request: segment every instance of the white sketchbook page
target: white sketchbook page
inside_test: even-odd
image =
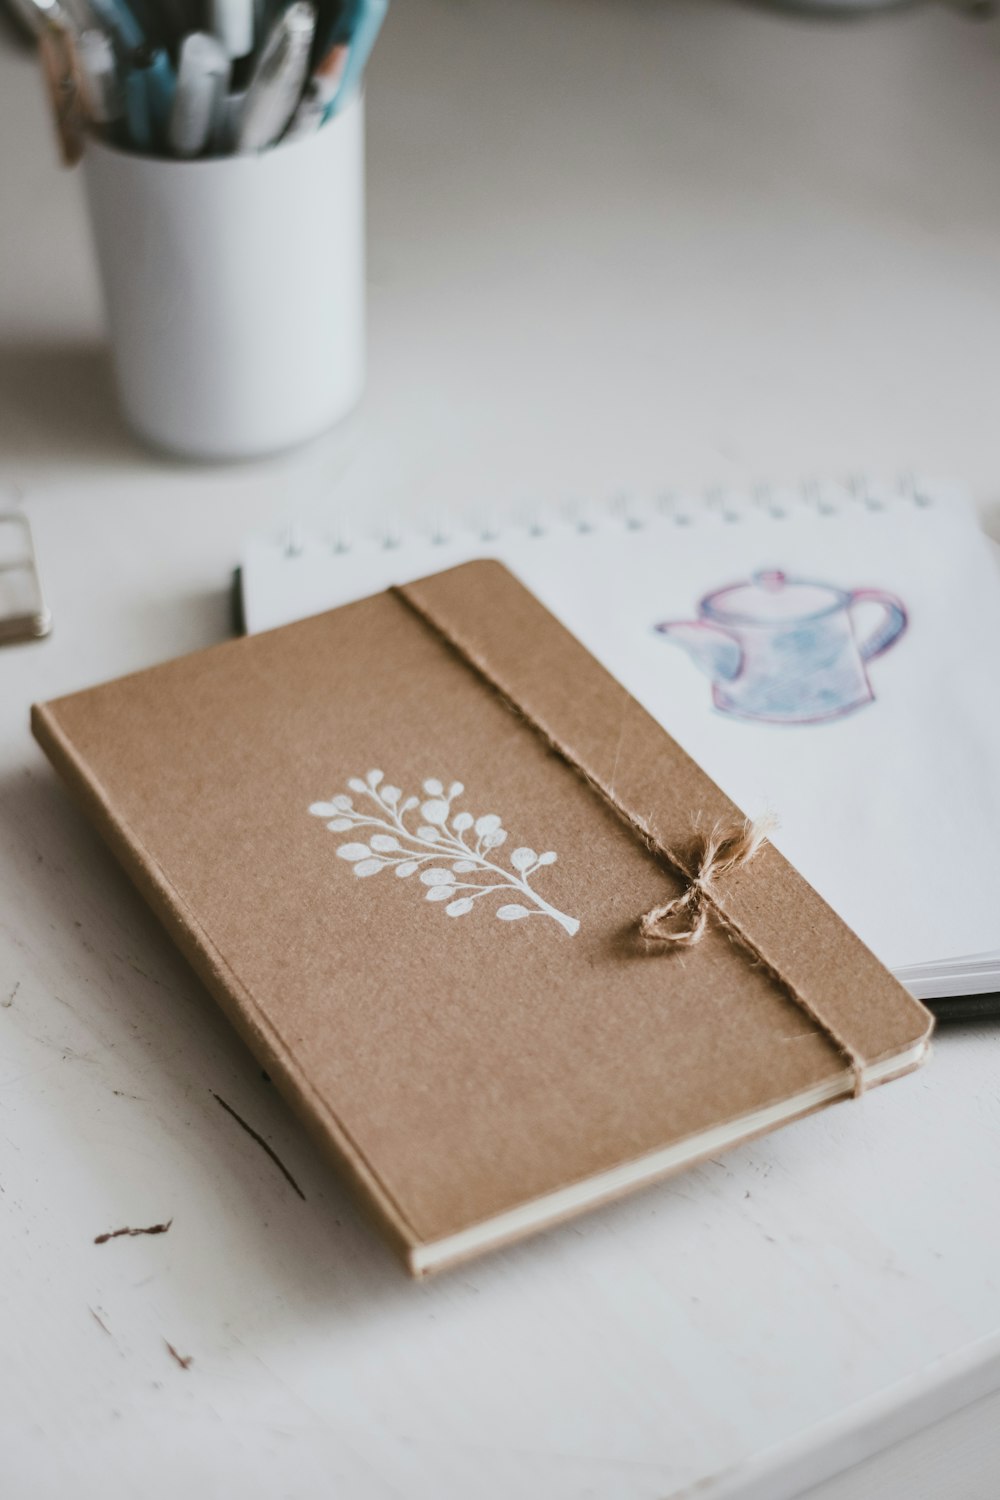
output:
[[[629,524],[605,519],[584,533],[558,525],[542,536],[506,532],[490,543],[471,536],[437,545],[423,538],[393,549],[362,545],[337,558],[327,542],[307,544],[297,557],[283,557],[273,542],[250,542],[244,557],[244,591],[250,629],[268,627],[474,557],[488,554],[502,559],[621,681],[746,812],[776,814],[775,843],[890,968],[927,965],[1000,951],[992,830],[1000,826],[1000,696],[993,691],[1000,630],[1000,586],[988,544],[967,507],[941,499],[923,509],[907,499],[873,512],[856,504],[827,516],[795,506],[781,519],[756,513],[727,524],[717,511],[692,509],[688,526],[656,511]],[[775,724],[734,717],[713,707],[711,684],[684,650],[655,629],[658,622],[693,620],[701,597],[765,568],[851,590],[877,588],[898,596],[908,610],[907,630],[867,668],[874,699],[843,716],[806,724]]]

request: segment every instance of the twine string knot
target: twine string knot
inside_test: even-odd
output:
[[[719,878],[751,862],[767,839],[774,822],[770,816],[762,816],[733,827],[717,824],[703,840],[699,854],[695,874],[689,877],[686,889],[681,895],[644,913],[639,920],[639,933],[648,944],[657,944],[677,949],[692,947],[702,940],[707,926],[710,911],[719,907],[714,887]]]

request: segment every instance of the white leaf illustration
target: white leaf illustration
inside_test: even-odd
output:
[[[337,851],[338,857],[351,862],[362,860],[370,856],[371,851],[367,845],[359,843],[349,843],[340,846]]]
[[[492,852],[505,843],[509,835],[497,813],[488,813],[476,818],[466,810],[452,811],[452,805],[466,790],[460,781],[445,782],[432,776],[423,783],[424,797],[404,794],[398,786],[385,783],[383,771],[372,769],[365,778],[349,777],[347,786],[360,797],[357,807],[345,793],[310,805],[309,813],[327,819],[326,828],[338,835],[362,829],[369,842],[348,841],[336,847],[336,855],[351,865],[355,876],[366,879],[388,868],[403,880],[417,875],[428,902],[444,904],[448,916],[465,916],[484,903],[505,923],[536,915],[547,916],[572,937],[579,929],[580,922],[550,904],[532,883],[540,868],[556,862],[554,850],[538,854],[531,846],[517,844],[506,867],[495,861]],[[516,895],[519,899],[493,908],[493,896]],[[419,808],[415,831],[406,819]]]

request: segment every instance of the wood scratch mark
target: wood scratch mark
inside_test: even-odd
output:
[[[230,1114],[247,1134],[260,1146],[276,1165],[293,1189],[303,1201],[306,1201],[304,1193],[293,1176],[272,1148],[257,1131],[252,1128],[229,1104],[213,1091],[213,1096],[222,1108]]]
[[[10,1008],[13,1004],[21,985],[21,981],[17,980],[14,985],[8,996],[1,1002],[4,1008]]]
[[[111,1335],[110,1330],[96,1310],[88,1305],[88,1310],[95,1321],[102,1330],[110,1337]]]
[[[82,1053],[67,1045],[54,1042],[50,1043],[39,1038],[43,1045],[50,1045],[54,1047],[58,1047],[61,1053],[61,1061],[74,1060],[93,1064],[97,1062],[96,1058],[87,1053]]]
[[[108,1232],[102,1233],[95,1237],[94,1243],[98,1245],[103,1244],[117,1237],[126,1236],[158,1235],[167,1232],[170,1228],[173,1222],[172,1218],[164,1222],[145,1227],[124,1227]]]
[[[146,971],[139,965],[129,959],[122,959],[117,955],[125,964],[148,982],[161,990],[165,988],[161,981],[157,979]]]
[[[176,1349],[168,1340],[164,1339],[165,1346],[170,1355],[182,1370],[188,1371],[193,1361],[193,1356],[185,1356],[180,1354]]]
[[[80,1052],[68,1044],[53,1038],[33,1032],[26,1033],[37,1045],[58,1053],[61,1061],[72,1060],[93,1064],[97,1062],[96,1058],[89,1053]]]
[[[0,1080],[0,1088],[14,1087],[28,1078],[35,1077],[57,1066],[59,1061],[55,1061],[7,1079]]]

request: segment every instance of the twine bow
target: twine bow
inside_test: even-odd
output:
[[[704,840],[694,876],[642,816],[617,793],[612,783],[595,775],[576,750],[519,700],[509,684],[485,658],[482,647],[440,615],[421,593],[421,585],[395,586],[392,593],[438,634],[501,699],[511,711],[524,720],[551,750],[563,758],[645,844],[652,854],[670,864],[688,883],[683,895],[645,913],[638,922],[639,933],[650,944],[668,952],[693,946],[703,938],[711,912],[733,940],[747,950],[756,963],[831,1041],[852,1072],[855,1096],[865,1087],[865,1059],[830,1018],[796,982],[766,957],[747,931],[727,913],[714,889],[720,877],[751,862],[766,841],[774,820],[768,816],[727,828],[718,824]]]
[[[700,853],[697,870],[683,894],[664,904],[651,908],[638,921],[640,936],[650,944],[659,944],[677,949],[695,946],[704,936],[711,909],[718,909],[713,887],[720,877],[749,863],[766,841],[774,820],[768,814],[727,830],[719,823],[705,838]]]

